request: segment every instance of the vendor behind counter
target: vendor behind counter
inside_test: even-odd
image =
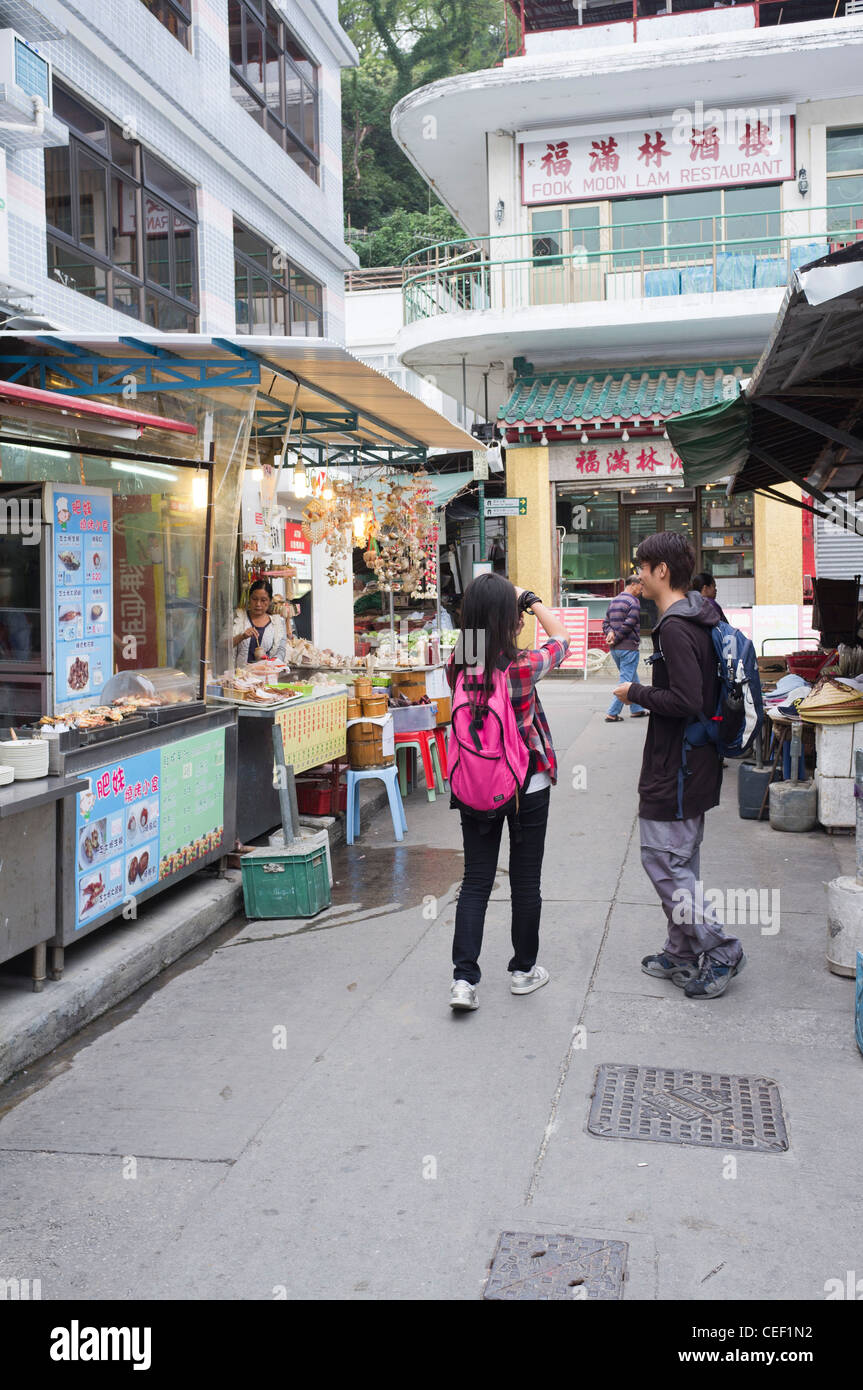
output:
[[[259,579],[252,584],[247,608],[239,608],[235,616],[233,638],[236,666],[248,665],[263,659],[284,661],[286,655],[287,637],[287,627],[285,619],[272,611],[273,597],[272,587],[268,580]]]

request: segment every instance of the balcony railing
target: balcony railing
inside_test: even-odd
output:
[[[797,268],[845,245],[863,239],[863,203],[783,213],[746,214],[619,224],[585,228],[553,227],[532,233],[445,242],[411,254],[402,265],[405,324],[446,314],[706,294],[786,286]]]

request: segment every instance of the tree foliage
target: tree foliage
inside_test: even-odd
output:
[[[504,31],[503,0],[340,0],[340,20],[360,53],[360,67],[344,72],[342,84],[345,213],[352,232],[365,229],[369,235],[351,238],[364,265],[397,264],[426,240],[434,241],[460,235],[461,231],[393,140],[390,130],[390,110],[408,92],[446,76],[496,65],[503,57]]]

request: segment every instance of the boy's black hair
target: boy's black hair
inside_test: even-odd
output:
[[[668,566],[671,588],[676,591],[686,591],[690,588],[696,561],[694,549],[688,539],[678,532],[664,531],[647,536],[642,540],[637,549],[635,559],[638,565],[647,564],[652,572],[662,561]]]

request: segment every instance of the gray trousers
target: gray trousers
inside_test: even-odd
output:
[[[704,888],[699,876],[700,850],[704,829],[704,814],[683,820],[661,821],[639,818],[642,865],[658,893],[668,924],[668,935],[663,949],[671,957],[691,963],[706,951],[716,964],[731,965],[736,963],[742,952],[740,940],[725,934],[723,924],[711,903],[704,903]]]

